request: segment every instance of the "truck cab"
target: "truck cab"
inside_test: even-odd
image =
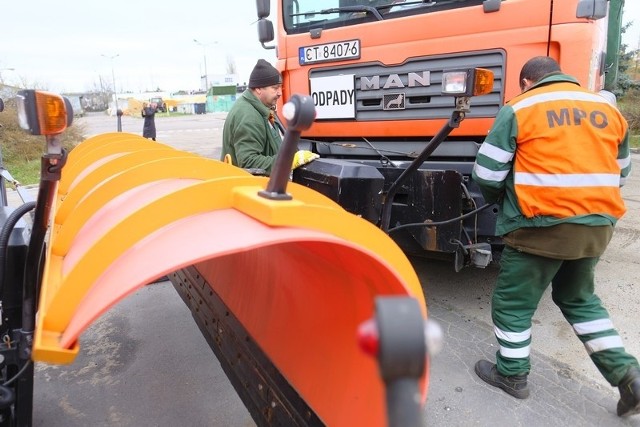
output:
[[[269,1],[258,0],[257,4],[259,41],[267,48],[277,47],[277,67],[283,74],[283,102],[296,93],[313,97],[317,112],[315,124],[301,136],[322,157],[294,173],[294,180],[333,197],[348,210],[382,226],[384,205],[392,205],[389,233],[408,254],[455,260],[456,270],[466,265],[487,266],[486,251],[498,256],[502,248],[501,238],[494,233],[498,206],[488,206],[470,175],[478,151],[500,108],[521,91],[518,82],[521,65],[534,56],[551,56],[559,62],[564,72],[576,77],[582,85],[595,91],[603,89],[605,72],[611,66],[606,58],[609,0],[574,0],[559,2],[548,0],[523,0],[504,2],[497,0],[438,1],[280,0],[272,23]],[[447,135],[401,186],[392,199],[386,196],[395,181],[420,155],[447,122],[456,106],[456,98],[441,91],[444,72],[479,67],[491,71],[495,76],[491,93],[470,99],[471,107],[460,124]]]

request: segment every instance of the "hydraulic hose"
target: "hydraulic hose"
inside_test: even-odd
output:
[[[0,231],[0,297],[4,294],[6,275],[6,265],[8,254],[9,241],[11,234],[17,223],[23,216],[35,208],[36,204],[35,202],[27,202],[19,207],[10,214],[2,227]]]
[[[470,216],[474,215],[487,208],[493,205],[488,203],[480,207],[460,216],[446,220],[437,222],[425,223],[412,223],[400,225],[392,228],[388,230],[389,234],[403,229],[421,227],[431,227],[443,225],[462,220]]]
[[[7,380],[7,381],[0,385],[0,396],[2,395],[2,387],[6,387],[5,388],[9,386],[14,382],[19,379],[30,366],[32,362],[29,358],[24,364],[16,374],[11,378]],[[2,397],[0,397],[0,404],[0,408],[2,408]]]

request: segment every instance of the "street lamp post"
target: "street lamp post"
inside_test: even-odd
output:
[[[193,41],[197,44],[203,48],[204,62],[204,66],[205,88],[205,92],[208,92],[209,86],[208,81],[207,62],[206,47],[212,44],[217,44],[217,40],[211,43],[203,43],[194,38]]]
[[[116,86],[114,69],[113,60],[119,56],[119,54],[117,54],[110,56],[103,54],[100,55],[111,60],[111,64],[112,80],[114,96],[115,103],[115,107],[117,119],[117,131],[120,132],[122,131],[121,122],[119,111],[117,93]]]

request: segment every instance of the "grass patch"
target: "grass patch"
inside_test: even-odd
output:
[[[634,89],[627,92],[623,97],[619,99],[618,106],[620,110],[628,122],[630,135],[633,135],[630,142],[632,147],[638,147],[638,140],[640,133],[640,89]]]
[[[618,105],[620,110],[627,120],[629,127],[630,140],[629,140],[631,148],[640,148],[640,89],[631,89],[619,100]]]
[[[5,105],[5,110],[0,115],[0,147],[3,165],[20,184],[27,185],[39,183],[41,163],[41,158],[46,149],[46,137],[30,135],[18,126],[17,112],[14,105]],[[63,146],[69,151],[84,139],[82,126],[74,125],[65,131],[62,136]]]
[[[17,161],[15,162],[11,161],[5,162],[5,167],[18,182],[23,185],[29,185],[39,183],[41,164],[41,160],[39,159],[24,161]]]

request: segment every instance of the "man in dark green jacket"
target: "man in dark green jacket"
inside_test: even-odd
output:
[[[231,158],[232,164],[242,168],[264,169],[269,174],[282,141],[282,137],[276,124],[270,122],[270,116],[275,117],[274,112],[277,100],[282,96],[282,78],[278,70],[265,60],[259,59],[250,76],[248,87],[236,101],[226,119],[223,131],[223,142],[221,160],[228,154]]]
[[[263,170],[270,174],[282,141],[282,127],[277,121],[275,113],[276,103],[282,95],[282,78],[279,72],[265,60],[259,59],[252,72],[249,81],[249,87],[237,100],[226,118],[223,133],[223,142],[221,160],[225,161],[242,168]],[[292,170],[319,157],[316,153],[305,150],[298,150],[293,157]]]

